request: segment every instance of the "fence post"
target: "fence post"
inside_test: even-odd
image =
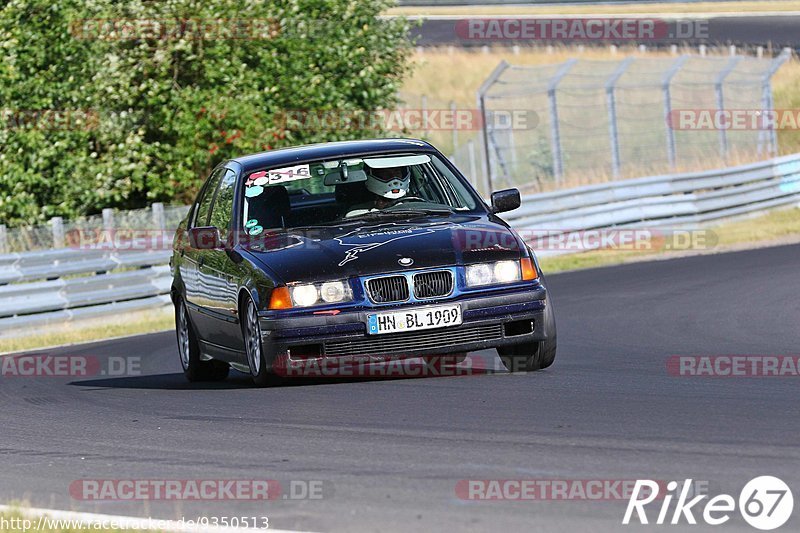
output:
[[[614,178],[620,178],[621,166],[618,130],[615,93],[615,85],[635,58],[631,56],[622,61],[608,79],[605,86],[607,105],[609,116],[609,130],[612,161],[612,173]]]
[[[421,97],[421,111],[423,123],[423,134],[426,138],[429,134],[428,127],[428,122],[427,118],[428,116],[427,109],[428,111],[427,95],[423,94]]]
[[[725,78],[734,70],[737,64],[741,61],[742,57],[732,57],[718,75],[715,82],[715,95],[717,108],[717,112],[721,113],[724,109],[724,101],[723,86]],[[727,160],[728,150],[727,135],[727,131],[725,127],[720,127],[718,131],[720,150],[720,154],[723,160]]]
[[[8,247],[7,228],[5,224],[0,224],[0,254],[5,254],[9,251]]]
[[[772,64],[762,79],[762,103],[763,111],[772,111],[774,107],[771,85],[771,78],[783,64],[792,57],[792,48],[784,48],[780,55],[773,60]],[[776,130],[778,125],[774,124],[765,135],[768,139],[768,153],[776,155],[778,151],[777,135]],[[760,155],[763,149],[762,147],[763,141],[759,141],[758,154]]]
[[[166,231],[166,224],[164,206],[160,201],[156,203],[152,204],[152,210],[153,222],[156,229],[162,232]]]
[[[455,153],[458,147],[458,131],[457,126],[458,122],[457,117],[457,107],[456,102],[451,100],[450,103],[450,109],[453,122],[452,129],[452,141],[453,145],[452,152]]]
[[[65,244],[65,240],[63,222],[63,217],[52,217],[50,223],[51,221],[51,226],[53,241],[53,248],[64,248]]]
[[[670,167],[674,169],[676,166],[676,147],[674,129],[671,122],[672,118],[671,96],[670,85],[673,78],[679,71],[688,59],[688,55],[682,55],[675,61],[665,75],[663,80],[662,87],[664,98],[664,114],[667,142],[667,154]]]
[[[108,237],[111,238],[111,235],[114,229],[114,214],[113,209],[109,208],[104,208],[102,211],[103,226],[104,230],[108,233]]]
[[[562,180],[564,171],[563,166],[563,157],[561,144],[558,113],[556,93],[557,87],[559,83],[577,61],[578,60],[574,58],[564,62],[549,83],[547,92],[548,96],[548,102],[551,130],[551,148],[553,155],[553,161],[554,175],[557,183]]]
[[[489,125],[487,118],[488,116],[486,108],[486,94],[490,88],[494,85],[502,74],[510,65],[503,59],[479,88],[477,92],[477,99],[478,107],[480,111],[482,124],[481,123],[484,156],[485,160],[485,174],[486,192],[487,196],[491,194],[492,190],[492,170],[488,131]]]
[[[471,181],[477,186],[478,180],[477,182],[478,176],[477,178],[478,169],[475,146],[474,140],[470,139],[467,143],[468,154],[470,173]]]

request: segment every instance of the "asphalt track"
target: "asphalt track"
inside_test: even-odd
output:
[[[619,531],[640,529],[620,525],[626,501],[467,501],[456,496],[456,483],[465,479],[614,479],[705,480],[711,493],[738,494],[745,482],[758,475],[778,475],[795,490],[795,512],[783,532],[800,528],[800,418],[797,413],[798,378],[714,378],[669,376],[665,360],[672,355],[757,354],[797,354],[800,337],[800,245],[733,253],[634,264],[550,276],[549,282],[557,307],[560,347],[555,365],[546,371],[525,375],[479,371],[477,376],[300,382],[275,389],[256,389],[240,374],[220,385],[189,385],[182,379],[173,333],[161,333],[49,351],[50,355],[65,354],[98,357],[141,357],[143,374],[125,377],[0,377],[0,501],[26,499],[32,506],[173,519],[196,516],[269,516],[272,528],[324,531]],[[323,499],[310,500],[191,502],[186,501],[88,502],[71,498],[68,486],[77,479],[256,479],[323,481]],[[693,527],[693,531],[755,531],[736,513],[729,523],[715,527]],[[493,353],[472,354],[475,361],[495,361]]]

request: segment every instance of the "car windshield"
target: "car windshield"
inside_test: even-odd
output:
[[[327,160],[293,166],[251,172],[245,176],[243,224],[245,232],[251,235],[258,235],[268,229],[302,227],[335,223],[355,222],[367,218],[397,217],[419,214],[444,216],[456,212],[470,212],[478,208],[479,201],[474,193],[434,154],[373,155],[356,158]]]

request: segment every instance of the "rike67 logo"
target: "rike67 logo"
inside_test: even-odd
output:
[[[702,503],[709,495],[702,494],[689,499],[692,480],[688,478],[681,487],[677,481],[670,481],[666,487],[666,494],[659,494],[659,484],[652,480],[637,480],[630,498],[622,523],[628,525],[635,516],[640,524],[649,524],[653,517],[648,515],[645,507],[659,498],[661,506],[654,523],[658,525],[687,523],[692,525],[697,524],[696,512],[707,525],[720,525],[728,522],[736,509],[737,503],[733,496],[726,494],[717,495]],[[740,492],[738,499],[738,506],[741,516],[749,525],[760,530],[773,530],[785,524],[789,519],[793,510],[793,495],[787,484],[780,479],[772,476],[760,476],[749,481]],[[670,518],[670,508],[677,495],[677,499]]]

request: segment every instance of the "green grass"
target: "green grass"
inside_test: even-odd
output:
[[[622,250],[600,250],[540,258],[540,264],[545,273],[551,273],[657,259],[705,253],[716,253],[738,249],[800,241],[800,207],[774,211],[749,218],[707,227],[714,235],[710,240],[717,240],[707,250],[684,250],[676,251],[664,250],[648,251]]]
[[[172,306],[161,309],[142,311],[100,319],[94,319],[50,326],[40,329],[34,334],[29,334],[5,338],[0,336],[0,353],[15,353],[21,351],[52,346],[88,342],[122,336],[140,334],[174,329],[174,312]]]

